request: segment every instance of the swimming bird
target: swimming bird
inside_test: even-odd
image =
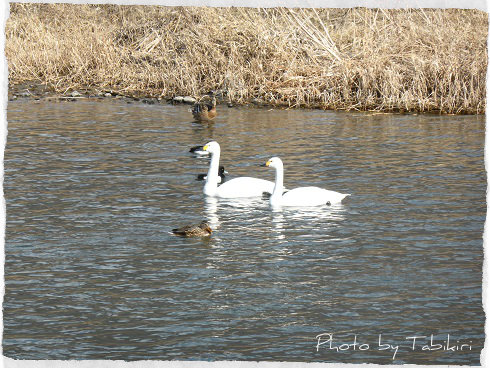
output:
[[[190,152],[197,155],[209,155],[209,152],[203,150],[203,146],[202,145],[200,146],[195,146],[190,148],[189,152]]]
[[[195,120],[201,122],[210,121],[214,119],[217,115],[216,108],[216,97],[212,94],[203,96],[199,101],[197,101],[194,105],[192,109],[192,113]]]
[[[290,190],[283,194],[283,178],[284,172],[283,163],[281,159],[277,157],[273,157],[266,162],[264,166],[275,168],[275,186],[270,199],[269,198],[271,206],[316,206],[328,204],[328,205],[341,203],[344,198],[350,195],[311,186],[295,188]]]
[[[231,179],[218,187],[218,175],[220,155],[220,145],[215,141],[211,141],[204,146],[203,149],[211,153],[211,160],[206,180],[203,191],[205,195],[214,197],[227,198],[254,197],[258,197],[262,196],[263,192],[267,192],[272,193],[274,187],[274,183],[266,180],[249,177],[242,177]]]
[[[225,173],[227,173],[225,170],[224,166],[220,165],[219,167],[218,174],[219,175],[218,179],[218,183],[224,183],[225,179]],[[199,174],[196,180],[201,181],[206,180],[207,176],[207,174]]]
[[[197,237],[210,236],[212,232],[212,230],[207,222],[208,221],[203,221],[198,225],[187,225],[180,228],[172,229],[172,232],[176,235],[188,237]]]

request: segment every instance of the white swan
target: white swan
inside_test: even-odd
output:
[[[218,187],[218,174],[220,154],[220,145],[215,141],[211,141],[204,146],[203,150],[211,153],[211,161],[203,191],[205,195],[214,197],[227,198],[252,197],[261,196],[265,192],[272,193],[275,185],[273,182],[261,179],[246,177],[235,178],[226,182]]]
[[[271,206],[316,206],[328,204],[338,204],[346,197],[350,195],[324,189],[317,187],[301,187],[290,190],[283,194],[283,176],[284,174],[283,163],[281,159],[277,157],[272,157],[264,166],[275,168],[275,186],[272,194],[270,198],[270,202]]]

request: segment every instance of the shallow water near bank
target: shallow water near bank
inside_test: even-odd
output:
[[[150,105],[113,100],[64,102],[20,100],[8,104],[8,137],[5,155],[5,195],[7,208],[3,355],[17,359],[236,360],[303,361],[364,363],[477,364],[484,340],[484,317],[481,302],[483,248],[482,239],[485,216],[484,117],[343,113],[307,110],[228,109],[222,106],[214,124],[193,123],[188,106]],[[258,167],[274,155],[283,158],[286,187],[313,185],[353,195],[340,206],[272,211],[265,199],[231,200],[204,199],[197,174],[206,172],[209,158],[192,156],[188,149],[215,139],[221,144],[222,162],[231,177],[246,175],[273,180],[273,169]],[[170,229],[207,219],[215,232],[207,239],[173,237]]]

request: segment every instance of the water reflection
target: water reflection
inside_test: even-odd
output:
[[[214,197],[205,196],[204,212],[205,212],[208,222],[213,230],[219,228],[220,224],[218,213],[218,199]]]
[[[337,204],[333,205],[301,207],[288,206],[280,207],[271,207],[273,214],[286,213],[288,217],[293,219],[309,221],[326,220],[324,221],[332,220],[341,221],[344,217],[344,215],[347,210],[345,206],[341,204]]]
[[[482,234],[485,215],[484,120],[474,117],[348,114],[319,111],[291,111],[223,108],[213,124],[190,123],[187,107],[87,101],[72,103],[12,101],[8,106],[9,133],[5,157],[5,192],[7,207],[3,354],[16,359],[178,359],[308,361],[392,364],[391,355],[375,350],[347,355],[315,350],[315,335],[328,331],[351,332],[398,341],[412,335],[438,333],[474,341],[472,352],[403,354],[396,363],[477,364],[484,339],[484,316],[481,305]],[[207,172],[209,159],[188,154],[189,147],[216,140],[222,147],[221,161],[231,177],[248,176],[273,180],[274,173],[257,166],[273,156],[287,157],[286,188],[310,185],[353,194],[342,205],[274,210],[263,198],[230,200],[203,197],[203,183],[195,180],[197,174]],[[209,239],[185,239],[168,234],[171,228],[208,219],[214,231]]]
[[[282,241],[282,240],[286,239],[286,237],[284,233],[285,226],[285,222],[284,215],[280,208],[279,209],[275,208],[277,209],[272,209],[272,217],[273,233],[275,234],[278,241]]]

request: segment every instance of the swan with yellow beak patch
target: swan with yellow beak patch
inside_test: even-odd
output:
[[[275,186],[270,199],[270,203],[272,207],[283,206],[296,206],[300,207],[309,206],[318,206],[328,204],[339,204],[346,197],[350,195],[311,186],[307,187],[301,187],[290,190],[283,194],[283,181],[284,171],[282,159],[274,157],[269,160],[263,166],[275,168]]]
[[[219,186],[218,185],[218,175],[220,155],[220,145],[215,141],[211,141],[203,147],[203,151],[208,151],[211,155],[211,160],[203,191],[205,195],[213,197],[228,198],[257,197],[261,197],[264,192],[272,193],[274,186],[273,182],[261,179],[249,177],[241,177],[230,180]]]

